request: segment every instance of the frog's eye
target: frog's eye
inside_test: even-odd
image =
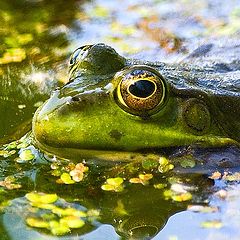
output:
[[[130,113],[135,115],[144,116],[148,116],[153,114],[160,110],[164,106],[166,102],[166,83],[163,77],[154,69],[150,67],[146,66],[136,65],[122,71],[118,73],[115,77],[118,81],[118,85],[115,92],[115,97],[120,106],[125,110]]]
[[[87,52],[87,50],[91,47],[93,46],[91,45],[86,45],[81,47],[80,47],[75,50],[72,54],[70,59],[70,63],[69,61],[71,67],[79,60],[84,57]]]

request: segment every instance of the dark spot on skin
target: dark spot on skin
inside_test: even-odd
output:
[[[123,133],[122,133],[117,130],[112,130],[109,134],[111,138],[116,139],[114,140],[119,141],[123,135]]]

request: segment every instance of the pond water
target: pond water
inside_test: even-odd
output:
[[[179,63],[202,44],[216,43],[222,50],[233,40],[238,48],[227,53],[239,64],[240,10],[240,2],[235,0],[222,1],[212,0],[195,1],[191,0],[154,0],[150,1],[138,0],[125,1],[99,0],[91,1],[71,0],[67,1],[61,0],[0,0],[0,7],[0,142],[1,146],[0,151],[0,239],[112,239],[154,239],[173,240],[192,239],[196,240],[207,239],[240,239],[240,233],[240,175],[239,171],[240,149],[234,146],[218,149],[203,149],[179,148],[171,152],[145,154],[141,162],[124,165],[102,165],[93,161],[89,164],[82,158],[66,161],[40,152],[31,144],[31,135],[23,136],[31,130],[31,122],[34,112],[50,95],[52,91],[68,82],[68,62],[72,51],[81,45],[103,42],[113,47],[125,57],[172,63]],[[195,167],[198,158],[204,166],[200,169]],[[173,168],[171,161],[176,159],[180,166]],[[219,51],[219,59],[224,59],[225,53]],[[234,162],[234,167],[229,168],[228,162]],[[210,166],[204,167],[205,161],[210,162]],[[200,64],[197,57],[193,64]]]

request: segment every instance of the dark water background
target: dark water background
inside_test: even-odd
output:
[[[67,63],[71,52],[77,47],[85,44],[103,42],[112,46],[120,53],[126,56],[154,61],[179,62],[199,46],[217,41],[223,44],[230,39],[240,39],[240,2],[232,0],[225,1],[209,0],[196,1],[190,0],[157,0],[147,1],[139,0],[125,1],[95,0],[97,1],[57,0],[48,1],[42,0],[0,0],[0,143],[5,143],[19,138],[30,130],[32,116],[38,106],[49,97],[52,90],[68,81]],[[231,178],[212,180],[208,176],[189,172],[178,176],[171,174],[159,178],[152,184],[145,186],[138,184],[129,185],[126,191],[116,193],[103,192],[98,185],[103,180],[97,171],[89,175],[91,184],[69,185],[58,185],[52,175],[48,164],[32,163],[21,164],[11,158],[1,157],[0,176],[2,181],[9,176],[14,176],[22,188],[10,189],[1,184],[0,197],[2,211],[0,239],[121,239],[146,239],[156,235],[153,239],[173,240],[190,239],[240,239],[240,209],[238,169],[231,170],[236,174]],[[25,194],[34,190],[38,192],[55,193],[67,202],[62,205],[74,204],[78,207],[100,210],[100,218],[93,223],[89,223],[79,230],[75,230],[65,236],[53,236],[46,230],[27,227],[24,221],[26,210]],[[182,184],[192,191],[192,201],[176,201],[165,198],[161,189],[153,188],[154,183],[164,184],[170,189],[174,186],[171,182],[172,177],[179,178],[173,183]],[[186,210],[191,205],[201,205],[196,211]],[[5,211],[5,204],[7,200],[13,201],[11,207]],[[232,156],[239,160],[239,151]]]

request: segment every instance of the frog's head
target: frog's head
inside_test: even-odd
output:
[[[177,95],[174,86],[161,75],[158,70],[146,65],[135,65],[121,56],[112,48],[103,44],[96,44],[78,48],[72,55],[70,62],[70,81],[62,88],[54,92],[49,100],[36,111],[33,121],[33,133],[37,142],[43,149],[58,154],[59,151],[81,150],[102,150],[135,151],[152,148],[159,148],[173,146],[188,145],[194,143],[205,142],[212,145],[216,139],[211,137],[211,117],[207,106],[201,101],[194,99],[186,100],[185,96]]]

